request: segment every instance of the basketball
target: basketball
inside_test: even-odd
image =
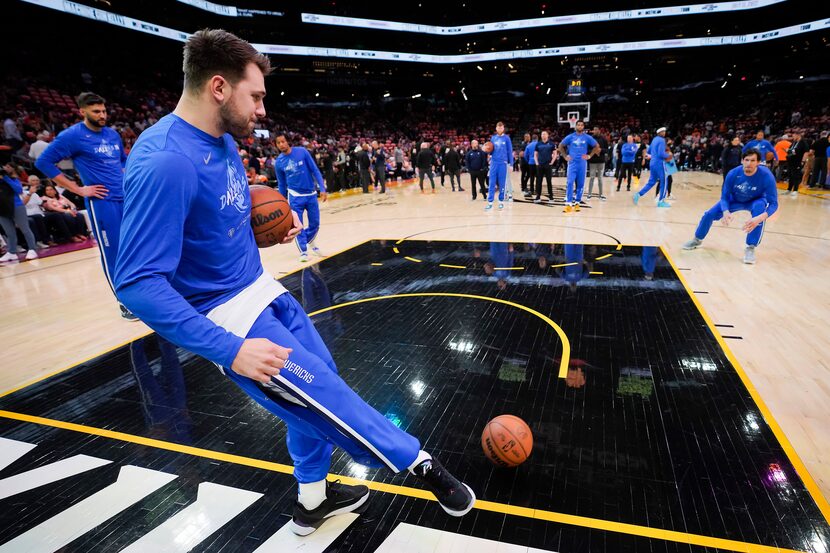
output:
[[[772,152],[767,152],[765,158],[766,156],[766,161],[770,161],[774,159],[774,153]]]
[[[272,246],[281,243],[293,226],[293,217],[288,202],[282,194],[275,189],[262,185],[253,185],[249,187],[252,202],[251,215],[251,224],[258,247],[263,248]]]
[[[521,418],[511,415],[499,415],[488,422],[483,431],[481,439],[482,447],[486,457],[497,466],[504,467],[515,467],[524,462],[530,455],[533,445],[533,438],[531,430]]]
[[[482,150],[487,153],[492,153],[494,149],[494,144],[490,141],[488,141],[483,145]]]

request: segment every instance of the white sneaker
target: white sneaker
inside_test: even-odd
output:
[[[795,197],[799,194],[798,193],[797,191],[793,191],[791,192],[790,193],[791,197]]]
[[[28,250],[25,257],[26,260],[30,260],[37,259],[38,255],[36,251],[34,250]]]
[[[37,242],[37,247],[41,249],[44,249],[49,247],[48,245],[42,242]]]
[[[302,262],[308,262],[308,257],[307,253],[302,253],[300,256],[299,261]]]
[[[313,245],[311,249],[314,254],[319,257],[325,257],[325,256],[319,247],[314,246]]]
[[[746,264],[755,264],[756,260],[755,255],[755,246],[746,246],[743,261]]]
[[[601,195],[600,198],[601,201],[607,201],[607,197],[605,195]]]
[[[0,258],[0,263],[11,262],[15,262],[19,261],[18,257],[15,253],[8,252],[1,257]]]
[[[591,194],[587,194],[589,195],[586,195],[583,201],[585,203],[589,203],[591,200]]]

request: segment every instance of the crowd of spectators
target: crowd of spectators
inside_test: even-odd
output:
[[[376,162],[378,150],[383,150],[385,179],[405,179],[415,177],[414,160],[424,142],[435,152],[435,174],[443,180],[448,173],[445,158],[464,160],[473,140],[483,143],[493,134],[496,120],[503,120],[516,148],[514,170],[524,169],[523,151],[527,144],[518,137],[547,130],[556,146],[571,129],[556,122],[556,103],[531,102],[505,95],[475,105],[404,101],[375,105],[347,103],[337,105],[285,104],[269,112],[257,134],[239,142],[239,149],[251,183],[275,182],[274,161],[279,154],[274,143],[277,133],[285,133],[291,143],[308,148],[318,163],[331,191],[362,186],[359,160],[367,150],[370,157],[368,179],[374,181],[382,168]],[[594,104],[587,128],[603,136],[611,147],[604,154],[609,174],[617,165],[617,147],[631,133],[646,147],[656,126],[668,126],[667,137],[679,170],[721,172],[729,166],[730,143],[745,144],[760,131],[776,146],[778,178],[786,179],[795,168],[804,174],[803,183],[814,187],[827,184],[827,131],[830,127],[830,104],[817,99],[812,102],[783,93],[770,93],[750,101],[740,97],[710,100],[696,104],[667,102]],[[0,163],[11,162],[23,182],[35,186],[34,199],[25,205],[41,245],[84,239],[88,231],[77,222],[83,203],[68,193],[62,196],[48,180],[28,182],[25,178],[41,179],[32,164],[56,135],[80,119],[70,92],[28,82],[21,85],[0,87],[0,110],[4,119]],[[139,90],[117,84],[101,92],[108,100],[109,125],[121,135],[127,154],[142,131],[174,109],[178,94],[168,89]],[[785,162],[796,137],[808,146],[798,153],[798,163]],[[564,159],[553,160],[554,175],[565,174]],[[72,176],[72,162],[66,159],[61,168]]]

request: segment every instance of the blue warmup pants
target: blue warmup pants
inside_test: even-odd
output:
[[[507,178],[508,164],[501,162],[495,162],[490,166],[489,179],[488,203],[493,203],[495,192],[497,185],[499,189],[499,201],[504,202],[505,191],[507,183]]]
[[[86,209],[89,215],[93,233],[98,245],[105,276],[110,287],[114,294],[112,275],[115,269],[120,237],[120,231],[124,205],[122,200],[106,200],[84,197]],[[153,229],[146,229],[149,233]]]
[[[695,237],[699,240],[703,240],[707,235],[714,221],[722,220],[723,212],[719,202],[705,212],[695,232]],[[738,211],[749,211],[753,217],[761,214],[767,209],[768,205],[765,199],[760,198],[750,202],[744,203],[734,202],[729,204],[729,210],[731,214]],[[758,246],[762,238],[765,223],[761,223],[754,230],[747,234],[746,243],[749,246]]]
[[[406,470],[415,460],[420,450],[420,442],[396,426],[356,394],[339,376],[332,357],[311,321],[291,293],[283,293],[262,312],[248,334],[247,338],[266,338],[281,346],[293,349],[284,368],[272,380],[281,390],[273,390],[226,368],[225,373],[252,398],[269,411],[282,419],[287,425],[287,446],[294,463],[294,475],[299,483],[317,482],[325,478],[330,468],[331,455],[334,444],[341,447],[358,463],[374,467],[386,467],[395,472]]]
[[[316,195],[301,196],[295,195],[289,193],[289,203],[292,209],[297,215],[300,221],[304,226],[303,230],[299,233],[295,239],[295,243],[301,253],[306,253],[308,245],[313,243],[319,230],[320,222],[320,214],[318,201]],[[304,211],[308,213],[308,224],[305,225],[303,217]]]
[[[664,162],[658,162],[656,163],[652,163],[649,168],[650,172],[649,180],[647,182],[638,193],[640,196],[644,196],[654,185],[659,183],[659,201],[663,201],[665,199],[667,188],[667,177]]]
[[[566,204],[581,203],[586,176],[587,168],[587,160],[573,158],[568,164],[567,173],[567,181]]]

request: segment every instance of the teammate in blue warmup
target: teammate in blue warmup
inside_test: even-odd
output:
[[[653,138],[646,154],[646,159],[650,160],[649,168],[650,174],[649,179],[639,192],[635,193],[633,197],[634,204],[637,205],[641,196],[645,195],[654,185],[659,183],[659,195],[657,207],[667,208],[672,206],[665,200],[667,189],[667,176],[665,163],[672,158],[672,154],[667,152],[665,139],[666,127],[662,127],[656,130],[656,136]]]
[[[742,153],[745,153],[752,149],[758,150],[761,155],[761,164],[767,164],[767,154],[771,154],[775,162],[779,161],[777,152],[774,147],[769,141],[765,139],[765,131],[759,130],[756,135],[755,139],[748,142],[743,148]]]
[[[509,136],[504,133],[504,126],[503,122],[499,121],[496,126],[496,134],[491,136],[490,140],[494,147],[490,157],[490,167],[489,180],[488,203],[484,211],[492,210],[496,186],[499,190],[499,209],[503,209],[509,169],[512,165],[513,161],[513,149],[512,142]]]
[[[639,148],[639,144],[635,143],[633,134],[629,134],[626,139],[626,143],[621,146],[621,167],[617,182],[617,186],[616,190],[620,191],[622,180],[627,177],[627,191],[630,191],[631,183],[633,174],[636,155]]]
[[[114,273],[117,296],[159,335],[218,364],[224,374],[263,407],[286,421],[287,443],[299,489],[290,529],[303,536],[311,533],[329,517],[357,509],[368,498],[368,488],[326,481],[334,444],[342,447],[358,462],[399,472],[409,470],[434,493],[445,512],[458,517],[472,510],[476,496],[420,447],[419,442],[368,405],[339,377],[334,360],[302,307],[283,286],[263,269],[250,223],[251,201],[244,170],[234,139],[249,137],[258,119],[264,118],[265,75],[271,72],[268,58],[237,37],[222,30],[201,30],[190,36],[184,47],[184,90],[175,111],[142,133],[131,152],[126,169],[122,246]],[[294,226],[282,243],[293,241],[303,227],[293,211]]]
[[[578,121],[575,126],[575,131],[564,138],[558,147],[559,153],[568,161],[567,176],[567,191],[564,212],[580,211],[580,207],[587,171],[587,161],[591,156],[598,155],[601,149],[596,140],[591,136],[584,133],[584,121]],[[591,148],[590,153],[587,151]]]
[[[778,194],[775,177],[769,169],[761,164],[761,153],[757,150],[748,150],[743,154],[742,165],[729,171],[723,184],[721,200],[705,212],[696,230],[694,238],[683,245],[683,249],[691,250],[700,246],[707,235],[714,221],[723,220],[724,227],[729,225],[736,211],[747,210],[753,215],[743,226],[743,230],[747,233],[744,263],[755,264],[755,248],[759,245],[763,235],[764,223],[778,208]]]
[[[300,252],[300,262],[308,261],[308,246],[317,255],[323,257],[322,251],[314,244],[320,225],[320,214],[317,196],[317,186],[320,191],[320,198],[324,203],[327,199],[326,187],[322,175],[313,158],[306,148],[291,148],[284,133],[276,136],[276,144],[280,154],[275,163],[275,169],[279,191],[289,200],[289,204],[302,224],[304,212],[308,213],[308,226],[298,233],[295,242]]]
[[[106,126],[107,114],[105,99],[95,94],[87,92],[78,95],[77,102],[83,120],[60,133],[36,160],[35,165],[45,175],[58,185],[83,197],[100,253],[105,276],[110,287],[115,292],[112,277],[119,248],[120,231],[123,214],[123,178],[126,156],[120,135],[113,129]],[[65,158],[71,158],[84,185],[80,186],[62,173],[57,164]],[[121,316],[129,320],[136,320],[135,316],[121,304]]]

